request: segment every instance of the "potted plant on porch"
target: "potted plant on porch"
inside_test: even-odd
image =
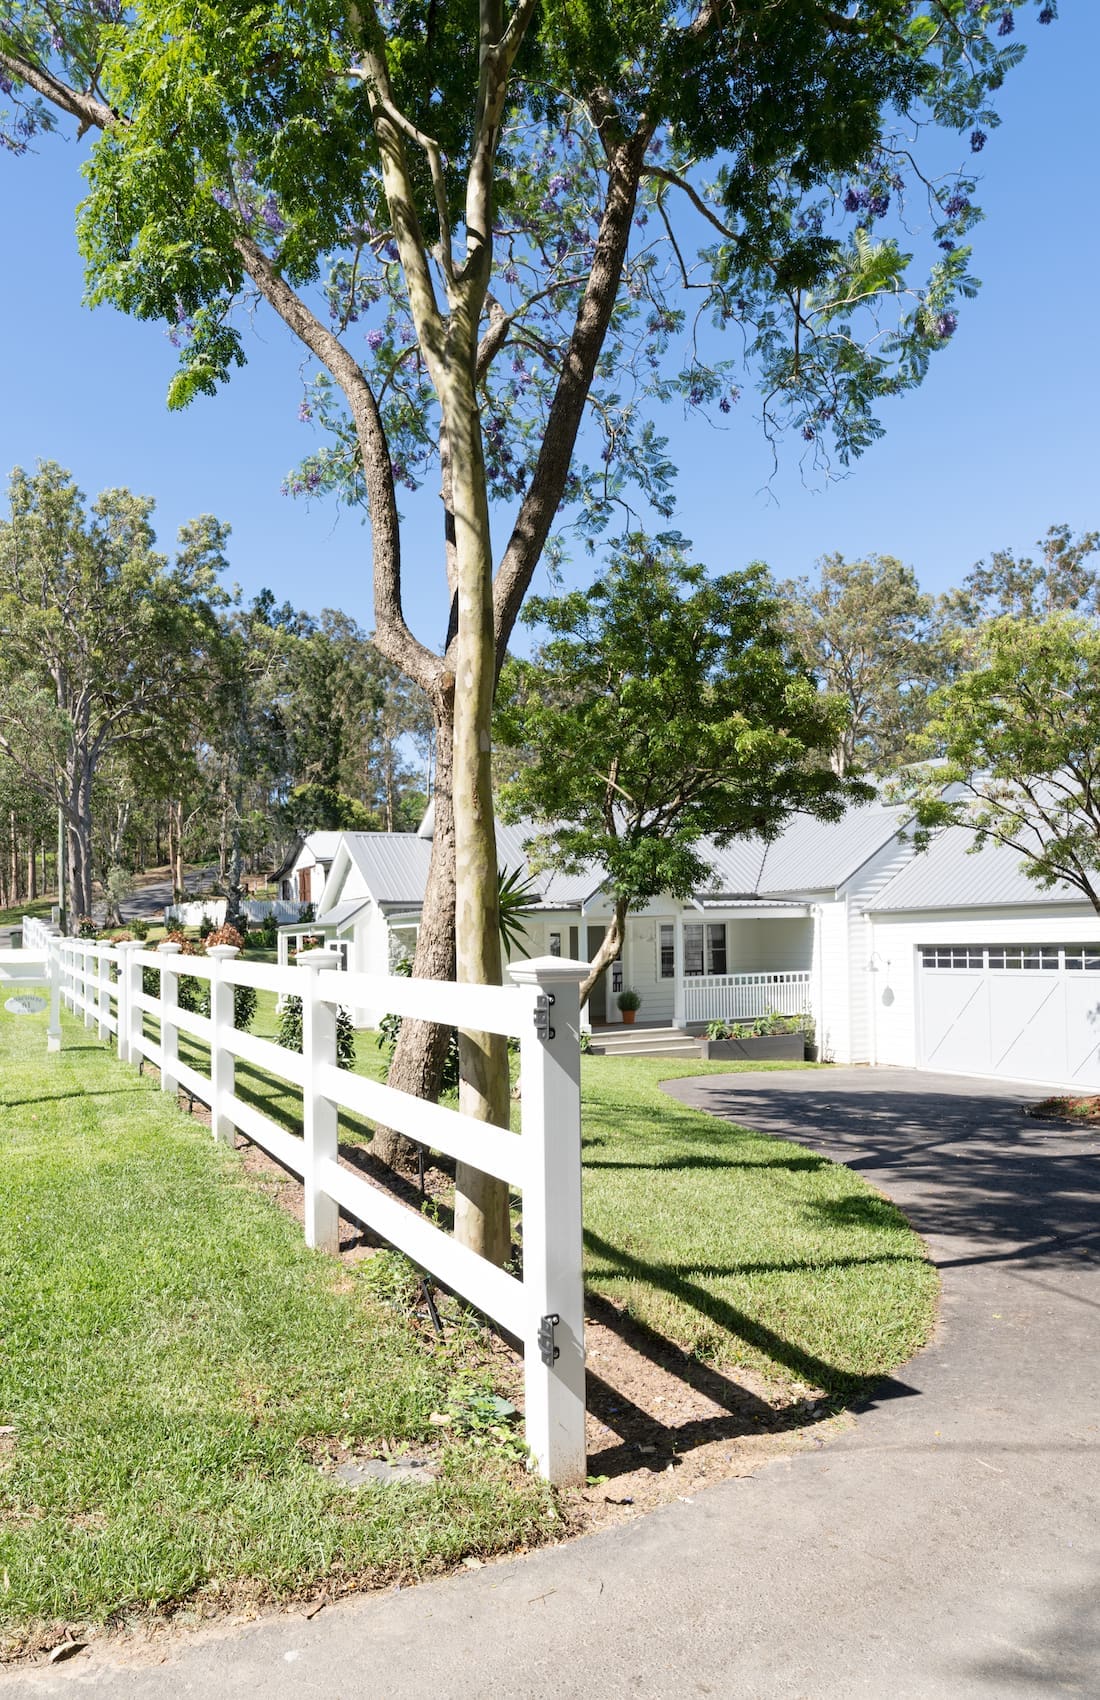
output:
[[[636,990],[626,989],[617,994],[617,1005],[622,1015],[623,1023],[629,1025],[634,1023],[636,1014],[642,1000],[640,995]]]

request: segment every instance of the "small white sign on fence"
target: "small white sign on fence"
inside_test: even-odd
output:
[[[238,1130],[304,1181],[306,1243],[336,1252],[341,1210],[371,1228],[523,1343],[526,1436],[537,1469],[556,1484],[584,1482],[586,1464],[582,1261],[579,988],[588,964],[547,957],[512,966],[510,988],[363,975],[334,968],[331,951],[300,954],[295,968],[245,962],[231,946],[216,947],[203,956],[182,956],[179,945],[163,944],[154,952],[133,941],[112,946],[62,937],[41,923],[26,921],[24,943],[47,952],[51,985],[50,1049],[61,1045],[61,1002],[104,1038],[115,1035],[121,1062],[154,1062],[164,1091],[181,1089],[210,1107],[214,1139],[231,1144]],[[517,1135],[337,1067],[337,1009],[343,1005],[385,1007],[403,1016],[519,1038],[522,1083],[521,1130]],[[500,1269],[340,1161],[337,1115],[344,1107],[522,1189],[522,1277]],[[234,1027],[234,987],[249,986],[303,999],[303,1050],[298,1053]],[[236,1094],[235,1070],[240,1060],[302,1089],[302,1134],[291,1133]],[[183,974],[210,982],[210,1015],[205,1017],[180,1006],[177,987]],[[208,1047],[209,1074],[180,1056],[181,1032]],[[145,993],[142,975],[149,969],[157,975],[157,995]],[[146,1016],[160,1025],[156,1039],[146,1029]]]

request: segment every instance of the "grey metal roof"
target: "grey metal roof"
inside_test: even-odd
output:
[[[963,827],[950,827],[938,834],[926,851],[917,854],[867,905],[868,912],[888,912],[1085,902],[1081,892],[1061,883],[1045,891],[1021,871],[1021,853],[1002,844],[988,843],[979,851],[974,851],[974,834]]]
[[[896,834],[907,818],[905,810],[876,801],[849,809],[839,821],[831,823],[796,815],[776,841],[767,847],[757,891],[758,895],[827,890],[839,887]]]
[[[359,833],[343,834],[350,858],[362,876],[369,892],[377,903],[398,903],[417,905],[422,901],[426,886],[432,846],[430,840],[420,838],[414,833]]]
[[[595,864],[585,865],[578,874],[569,874],[547,869],[532,874],[524,843],[536,837],[538,829],[535,823],[525,822],[508,825],[498,821],[496,827],[499,866],[506,871],[517,869],[525,876],[533,880],[543,906],[551,908],[574,908],[598,891],[605,877],[603,870]]]
[[[304,841],[304,846],[321,862],[331,863],[334,858],[343,834],[338,831],[319,831],[308,835]]]
[[[315,921],[307,924],[318,929],[334,929],[339,930],[369,905],[370,899],[360,898],[337,904]],[[299,928],[304,924],[299,922]]]

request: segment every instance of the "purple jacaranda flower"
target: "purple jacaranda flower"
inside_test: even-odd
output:
[[[988,138],[986,133],[979,128],[974,130],[971,134],[970,139],[970,145],[973,152],[977,153],[981,151],[984,147]]]
[[[998,36],[1003,37],[1013,33],[1015,25],[1014,17],[1011,11],[1006,9],[1001,15],[999,20],[997,32]]]
[[[299,403],[298,414],[298,418],[300,422],[309,422],[312,418],[312,410],[308,402],[304,399]]]
[[[384,342],[384,333],[378,329],[373,329],[368,332],[366,340],[368,345],[372,351],[376,351],[381,348]]]
[[[940,315],[935,322],[936,336],[942,340],[950,338],[956,330],[958,321],[957,314],[949,310]]]
[[[949,217],[957,217],[970,209],[971,204],[968,197],[957,190],[947,201],[944,208],[945,215]]]
[[[1055,14],[1054,9],[1050,6],[1045,6],[1038,12],[1038,22],[1043,25],[1048,25],[1054,21]]]
[[[815,439],[815,432],[813,427],[808,424],[804,424],[801,431],[802,438],[809,443]]]

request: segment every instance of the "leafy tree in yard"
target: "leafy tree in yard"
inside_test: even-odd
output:
[[[30,787],[62,811],[66,832],[70,914],[79,917],[92,913],[92,796],[99,765],[112,753],[164,738],[169,727],[183,725],[212,639],[218,570],[224,565],[224,528],[208,515],[182,528],[174,566],[155,551],[151,501],[121,489],[104,492],[88,511],[71,477],[54,463],[42,463],[34,476],[17,469],[10,480],[10,515],[0,523],[0,750]]]
[[[170,324],[182,348],[172,403],[214,390],[245,357],[234,314],[258,293],[302,342],[321,370],[313,401],[335,444],[303,473],[307,487],[348,487],[370,510],[377,644],[428,696],[437,725],[437,807],[431,879],[417,948],[417,974],[495,983],[500,977],[489,731],[496,674],[525,594],[563,504],[583,528],[599,530],[633,484],[667,512],[671,468],[650,416],[653,402],[675,396],[729,410],[744,372],[762,387],[768,432],[791,426],[817,456],[858,454],[879,432],[877,401],[914,387],[957,327],[956,301],[973,293],[964,237],[978,216],[968,171],[935,181],[913,164],[913,137],[941,125],[983,145],[994,92],[1023,51],[1013,32],[1023,0],[860,0],[848,7],[798,0],[578,7],[551,0],[361,3],[140,0],[118,16],[110,3],[58,9],[33,1],[0,11],[0,58],[14,105],[8,140],[17,151],[58,109],[98,132],[81,229],[94,298]],[[439,578],[452,613],[441,652],[416,639],[404,618],[398,489],[432,475],[443,498]],[[459,1166],[457,1230],[495,1259],[508,1256],[507,1189]],[[502,1042],[463,1035],[463,1105],[471,1114],[507,1126],[508,1078]],[[937,250],[923,284],[886,220],[911,191],[928,197]],[[396,1084],[431,1092],[441,1053],[419,1023],[406,1024]],[[506,502],[510,535],[494,561],[489,510]],[[694,325],[714,324],[714,347],[685,331],[689,302]],[[720,328],[737,331],[737,365],[721,353]]]
[[[786,622],[806,663],[825,690],[845,700],[850,711],[830,760],[842,776],[855,766],[880,773],[895,765],[925,717],[928,692],[938,682],[936,653],[931,643],[932,599],[921,592],[914,571],[890,555],[849,562],[837,553],[821,559],[817,583],[806,577],[779,584]]]
[[[503,677],[497,735],[515,772],[501,791],[501,808],[514,819],[534,818],[542,827],[532,846],[536,860],[571,873],[594,861],[606,870],[615,915],[581,990],[582,1000],[621,949],[627,912],[666,891],[683,899],[708,882],[702,840],[712,835],[720,845],[742,836],[773,837],[795,810],[834,820],[865,788],[837,777],[820,758],[834,747],[846,712],[841,701],[822,697],[781,630],[778,604],[764,567],[710,579],[701,566],[688,564],[677,542],[658,543],[636,534],[621,540],[609,572],[588,590],[528,602],[527,620],[546,626],[550,635],[533,661],[510,661]]]
[[[1023,870],[1044,890],[1061,881],[1077,889],[1100,914],[1100,631],[1094,621],[1063,613],[1038,622],[1006,616],[983,626],[974,643],[970,669],[936,695],[926,738],[928,752],[944,754],[946,762],[899,776],[898,795],[915,805],[917,820],[925,835],[942,826],[960,825],[973,832],[976,848],[991,840],[1018,850]]]

